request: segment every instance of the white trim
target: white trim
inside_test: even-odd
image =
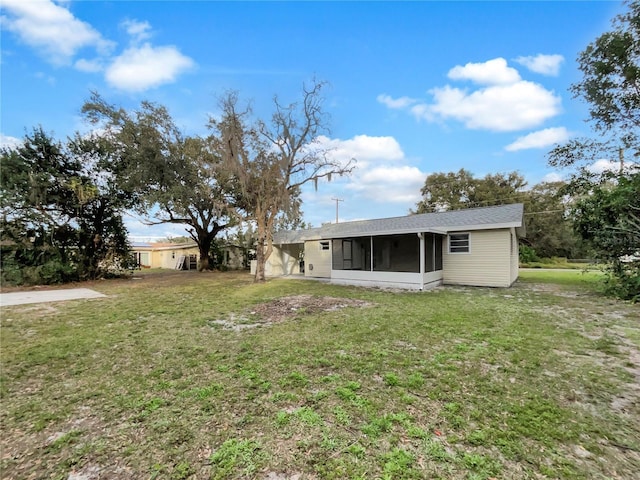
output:
[[[387,288],[398,288],[414,290],[426,290],[443,284],[443,272],[439,271],[426,273],[425,274],[404,272],[382,272],[331,270],[330,282],[335,284],[352,285]]]
[[[420,263],[419,268],[419,272],[421,276],[420,290],[424,290],[424,277],[426,268],[425,266],[426,262],[425,241],[425,235],[423,231],[417,234],[419,238],[419,261]]]
[[[183,250],[193,248],[198,248],[198,245],[194,243],[195,244],[180,244],[169,246],[158,247],[150,246],[135,246],[131,247],[131,251],[147,251],[152,252],[178,250]]]
[[[421,232],[445,235],[452,232],[464,232],[480,230],[493,230],[509,228],[517,228],[522,227],[522,222],[511,222],[507,223],[484,224],[474,225],[458,225],[434,228],[428,228],[420,227],[388,230],[374,231],[331,234],[325,234],[320,238],[325,239],[350,238],[356,237],[383,236],[409,234],[416,234]]]
[[[469,232],[452,232],[447,235],[447,250],[448,254],[453,255],[458,255],[462,254],[467,255],[471,253],[471,236]],[[467,237],[466,243],[467,241],[466,251],[452,251],[451,248],[452,247],[451,242],[451,237],[454,235],[466,235]],[[459,247],[460,248],[464,247],[461,244]]]

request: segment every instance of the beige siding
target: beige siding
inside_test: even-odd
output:
[[[304,249],[305,261],[305,276],[329,278],[331,277],[331,241],[306,241]],[[322,250],[321,245],[323,242],[329,244],[329,250]]]
[[[265,274],[268,276],[276,276],[296,274],[300,273],[299,264],[300,245],[274,245],[273,250],[265,266]]]
[[[449,253],[448,240],[443,246],[443,280],[445,284],[504,287],[511,285],[512,268],[511,263],[511,233],[509,229],[491,230],[464,232],[458,233],[469,233],[469,253]]]
[[[519,244],[517,235],[515,229],[511,229],[511,239],[512,243],[511,258],[511,274],[510,283],[512,284],[518,279],[519,273]]]

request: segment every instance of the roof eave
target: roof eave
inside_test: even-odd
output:
[[[511,228],[522,228],[522,222],[504,222],[506,223],[492,224],[467,225],[439,227],[400,229],[377,231],[362,232],[349,234],[328,234],[324,235],[319,239],[328,239],[352,237],[357,237],[380,236],[425,233],[447,234],[448,232],[452,232],[486,230],[491,230]]]
[[[489,230],[493,230],[511,228],[519,228],[523,226],[522,222],[506,222],[502,223],[496,224],[472,225],[452,226],[446,227],[446,231],[448,232],[457,231],[455,232],[466,231]]]

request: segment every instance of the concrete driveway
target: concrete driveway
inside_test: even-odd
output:
[[[74,289],[49,290],[39,291],[30,291],[6,293],[0,294],[0,307],[17,305],[34,303],[53,302],[80,299],[85,299],[105,297],[107,296],[91,289],[83,288],[78,288]]]

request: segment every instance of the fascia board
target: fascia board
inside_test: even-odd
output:
[[[422,228],[400,229],[371,232],[361,232],[352,234],[344,235],[335,234],[331,235],[323,235],[321,239],[348,238],[378,236],[396,235],[418,233],[424,232],[428,233],[447,234],[448,232],[461,231],[496,230],[496,229],[517,228],[522,227],[522,222],[509,222],[507,223],[471,225],[461,225],[455,226]]]
[[[431,228],[422,228],[400,229],[371,232],[364,232],[346,235],[324,235],[322,239],[350,238],[361,237],[380,236],[397,235],[406,234],[429,233],[446,234],[447,230],[439,228],[429,227]]]
[[[197,244],[194,244],[190,245],[185,245],[162,247],[152,248],[146,247],[151,251],[161,251],[180,250],[193,248],[197,248],[198,246]]]
[[[522,222],[510,222],[508,223],[493,224],[475,225],[470,225],[452,226],[446,227],[445,232],[453,232],[485,230],[491,230],[511,228],[517,228],[522,227]]]

